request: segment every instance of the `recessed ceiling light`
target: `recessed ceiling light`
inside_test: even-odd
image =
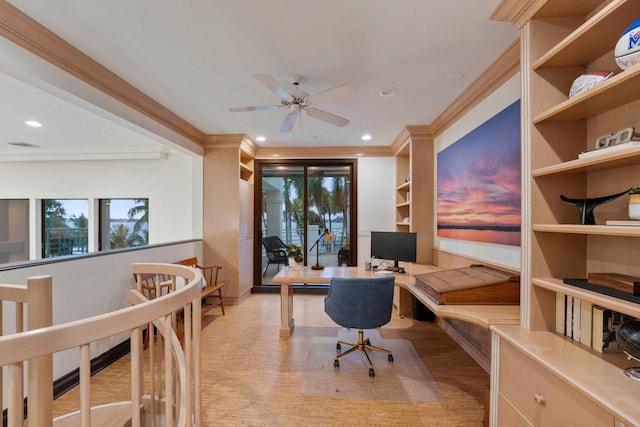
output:
[[[396,88],[392,87],[388,87],[383,89],[379,92],[380,96],[385,97],[389,97],[394,96],[397,92],[398,91]]]
[[[33,120],[28,120],[24,123],[27,124],[29,126],[38,128],[43,126],[42,125],[40,122]]]
[[[372,139],[372,136],[369,134],[365,134],[360,138],[364,141],[368,141]]]
[[[263,136],[257,136],[256,139],[258,142],[262,142],[266,141],[266,138]]]

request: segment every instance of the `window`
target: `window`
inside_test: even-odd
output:
[[[29,201],[21,199],[4,199],[0,201],[0,264],[28,260],[29,258]]]
[[[101,251],[106,251],[112,249],[147,245],[149,241],[148,228],[148,199],[101,199],[99,204],[100,238],[99,247]]]
[[[65,255],[72,255],[88,253],[88,199],[42,199],[43,225],[43,233],[42,256],[46,258]]]

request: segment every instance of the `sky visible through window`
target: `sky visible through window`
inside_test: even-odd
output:
[[[120,219],[127,219],[129,210],[129,209],[138,204],[134,199],[111,199],[110,204],[110,214],[111,218]],[[66,215],[69,218],[74,216],[79,217],[82,213],[86,217],[88,216],[87,207],[87,199],[58,199],[65,209]]]

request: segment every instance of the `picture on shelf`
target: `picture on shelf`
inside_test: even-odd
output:
[[[439,237],[477,241],[516,246],[520,246],[521,226],[520,100],[518,100],[439,153],[437,160],[437,228]]]

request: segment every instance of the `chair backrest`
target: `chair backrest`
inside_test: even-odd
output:
[[[267,236],[262,238],[262,242],[267,252],[274,251],[281,249],[286,249],[286,246],[282,240],[276,234],[271,236]]]
[[[381,277],[369,278],[332,278],[329,293],[325,299],[325,311],[333,321],[343,327],[363,329],[370,329],[380,327],[390,321],[392,312],[395,277],[391,275]]]

